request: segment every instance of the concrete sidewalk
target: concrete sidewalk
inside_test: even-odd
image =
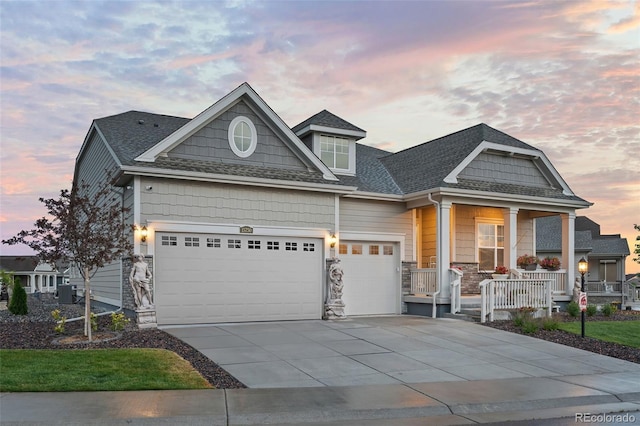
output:
[[[614,413],[632,420],[631,424],[640,424],[640,372],[542,378],[510,379],[417,384],[265,389],[57,393],[0,393],[0,417],[2,425],[143,425],[160,424],[183,425],[253,425],[276,424],[337,425],[444,425],[486,423],[521,420],[567,418],[565,424],[573,424],[576,413]]]

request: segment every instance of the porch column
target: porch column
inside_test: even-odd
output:
[[[436,246],[439,251],[437,254],[437,279],[440,284],[441,291],[440,296],[443,297],[450,297],[451,293],[449,278],[450,258],[450,216],[452,203],[447,201],[441,201],[439,208],[439,222],[437,225],[437,237]]]
[[[561,214],[562,224],[562,264],[566,268],[567,278],[566,287],[567,295],[573,295],[573,290],[575,283],[575,220],[576,216],[574,211],[567,214]]]
[[[512,207],[503,210],[504,220],[504,266],[507,266],[510,270],[516,268],[517,256],[517,217],[519,209],[517,208]]]

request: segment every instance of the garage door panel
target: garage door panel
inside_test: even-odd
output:
[[[168,233],[158,233],[156,252],[156,305],[159,324],[173,324],[252,321],[288,319],[320,319],[322,308],[322,265],[321,240],[280,237],[236,236]],[[173,236],[176,245],[162,245]],[[197,237],[198,247],[193,247]]]

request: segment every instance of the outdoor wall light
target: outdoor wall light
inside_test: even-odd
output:
[[[329,240],[331,249],[332,248],[334,248],[337,242],[337,238],[335,234],[332,234]]]
[[[148,235],[148,231],[146,226],[143,226],[140,230],[140,237],[142,242],[146,242],[147,237]]]

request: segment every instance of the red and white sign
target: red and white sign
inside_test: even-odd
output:
[[[586,311],[587,307],[587,293],[585,292],[580,292],[579,295],[579,307],[581,312],[582,312]]]

